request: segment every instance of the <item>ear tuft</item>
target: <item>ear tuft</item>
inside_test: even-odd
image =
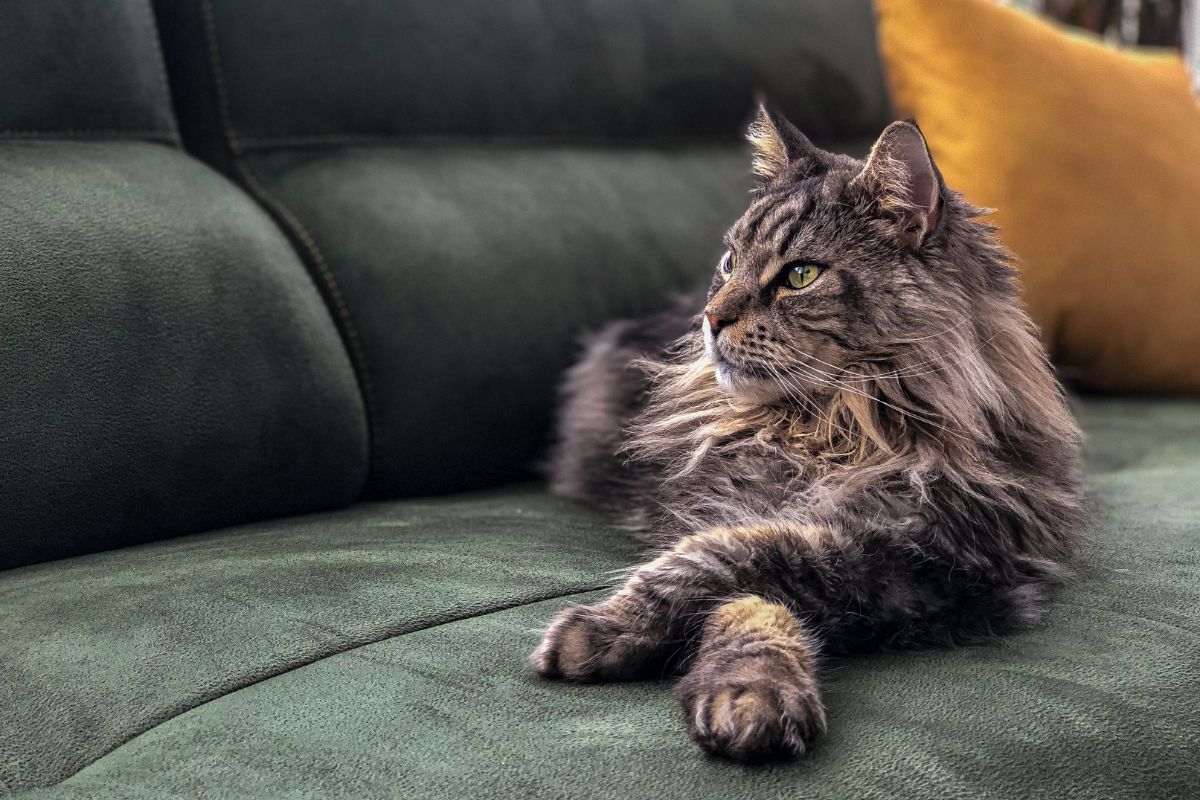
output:
[[[757,176],[765,180],[770,180],[776,177],[787,167],[788,161],[786,147],[778,130],[765,106],[760,104],[756,117],[747,130],[747,138],[753,149],[752,171]]]
[[[873,147],[865,168],[855,180],[869,195],[873,206],[890,221],[892,234],[899,244],[914,249],[919,248],[938,224],[942,210],[944,185],[921,131],[913,121],[893,122],[882,134]]]
[[[754,153],[752,167],[754,174],[764,181],[770,181],[776,178],[791,166],[815,160],[817,151],[808,139],[791,123],[781,115],[768,109],[765,102],[760,101],[757,115],[748,128],[747,137],[753,148]]]

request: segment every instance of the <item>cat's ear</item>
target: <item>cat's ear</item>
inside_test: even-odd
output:
[[[920,248],[937,225],[943,209],[944,181],[934,162],[922,133],[913,121],[894,122],[886,128],[873,147],[864,169],[853,181],[865,192],[869,204],[888,221],[889,231],[898,244],[914,250]]]
[[[764,181],[770,181],[777,177],[790,166],[801,166],[805,172],[816,161],[819,151],[794,125],[780,114],[769,109],[765,101],[760,100],[757,114],[747,129],[747,137],[753,148],[753,173]]]

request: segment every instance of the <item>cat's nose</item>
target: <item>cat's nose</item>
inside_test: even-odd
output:
[[[705,310],[705,316],[709,323],[711,331],[715,335],[719,332],[721,328],[726,326],[735,320],[728,318],[724,318],[719,314],[715,312]]]

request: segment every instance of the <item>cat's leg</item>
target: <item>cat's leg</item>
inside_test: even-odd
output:
[[[614,595],[595,605],[569,608],[557,617],[530,659],[541,675],[578,680],[618,679],[662,674],[664,664],[693,662],[679,690],[695,740],[715,753],[750,758],[797,747],[824,726],[812,665],[815,648],[836,653],[984,640],[1028,623],[1028,611],[1058,574],[1041,559],[1011,559],[1003,563],[966,563],[963,557],[946,558],[906,537],[864,525],[852,536],[828,526],[766,521],[747,526],[709,530],[682,538],[672,549],[638,569]],[[780,702],[795,710],[787,724],[772,727],[764,721]],[[730,674],[738,685],[755,685],[754,696],[734,702]],[[742,662],[738,645],[756,643],[748,651],[759,656]],[[695,716],[702,701],[708,715]],[[783,739],[785,729],[796,731],[792,739]]]
[[[556,618],[530,660],[542,676],[593,681],[658,675],[671,658],[682,665],[694,656],[690,671],[680,684],[679,695],[694,739],[713,753],[745,759],[785,752],[800,752],[825,725],[814,672],[815,649],[833,640],[844,646],[862,621],[913,619],[922,601],[907,587],[904,550],[864,536],[850,538],[826,526],[766,522],[743,527],[714,529],[686,537],[667,552],[635,571],[622,588],[600,604],[569,608]]]
[[[816,679],[816,645],[793,614],[782,605],[749,595],[719,605],[710,613],[705,624],[700,648],[689,672],[675,688],[692,739],[708,752],[740,760],[776,755],[802,755],[814,738],[825,730],[825,714]]]
[[[542,676],[584,682],[633,679],[662,676],[668,671],[668,663],[682,644],[672,629],[672,620],[643,602],[636,591],[629,591],[628,586],[601,603],[573,606],[559,613],[547,629],[540,644],[530,656],[530,664]]]
[[[714,529],[683,538],[670,550],[635,571],[615,594],[595,605],[568,608],[555,618],[530,661],[543,676],[583,681],[625,679],[661,674],[670,659],[685,661],[700,634],[708,613],[718,604],[747,593],[793,599],[801,591],[805,605],[825,606],[824,587],[845,586],[848,577],[836,574],[854,562],[841,537],[823,526],[765,524],[757,526]],[[813,590],[798,590],[795,583],[811,578]]]

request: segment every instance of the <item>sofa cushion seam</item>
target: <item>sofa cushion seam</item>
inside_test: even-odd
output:
[[[379,408],[364,345],[337,280],[311,234],[287,205],[269,192],[257,178],[242,158],[242,145],[233,126],[225,73],[217,37],[216,16],[211,0],[200,0],[201,11],[204,17],[204,31],[213,72],[218,104],[218,116],[232,159],[233,167],[243,186],[262,204],[272,211],[278,221],[292,236],[306,252],[312,269],[307,270],[314,282],[319,275],[327,310],[331,305],[358,381],[366,415],[368,446],[367,467],[359,493],[363,491],[371,479],[379,449]]]
[[[348,348],[350,359],[357,375],[366,412],[369,453],[367,458],[368,468],[363,482],[364,486],[370,480],[379,448],[379,408],[364,345],[340,286],[314,238],[292,210],[267,189],[243,160],[235,156],[233,164],[243,186],[262,204],[274,212],[281,224],[290,231],[306,252],[321,281],[328,299],[327,308],[331,303]]]
[[[215,13],[210,0],[200,0],[200,6],[203,17],[206,43],[214,74],[214,84],[218,101],[218,112],[222,129],[232,154],[236,157],[242,152],[238,135],[232,124],[232,116],[228,101],[227,88],[224,69],[217,39]]]

